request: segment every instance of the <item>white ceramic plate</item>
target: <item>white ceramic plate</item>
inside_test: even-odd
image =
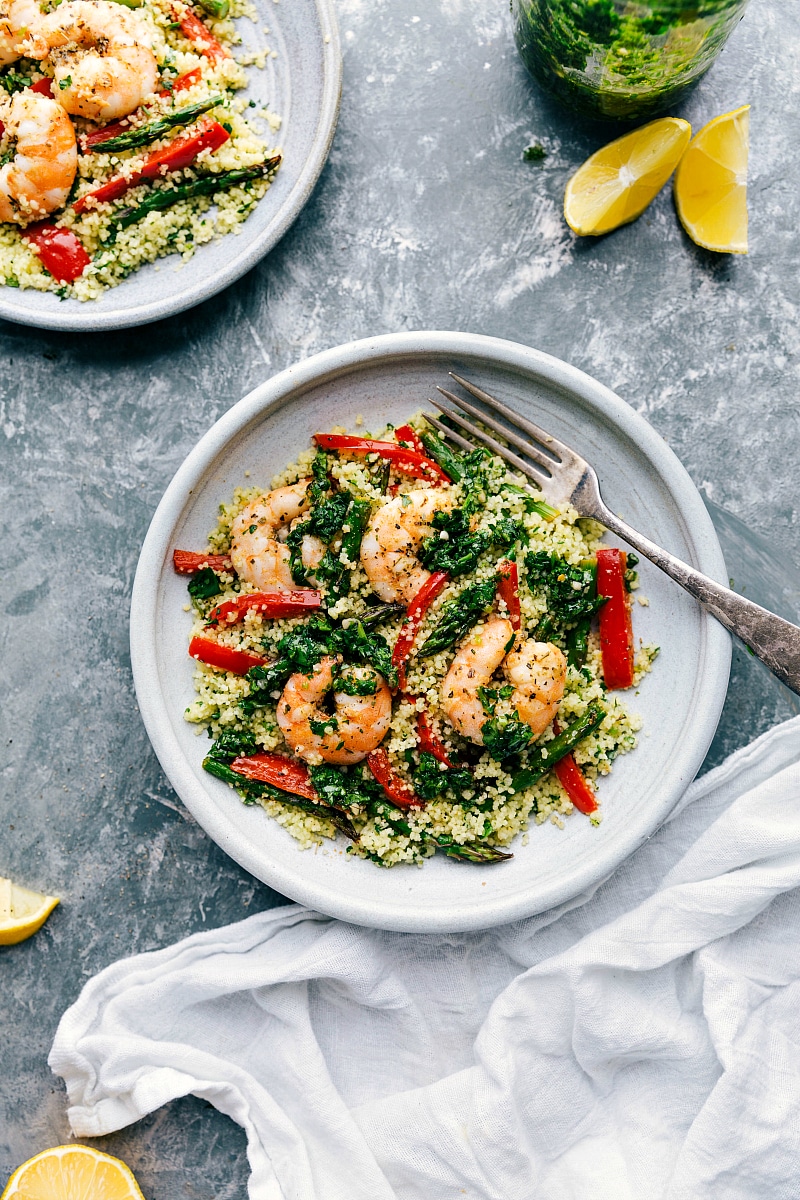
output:
[[[361,924],[403,931],[455,931],[486,927],[536,913],[574,897],[604,879],[664,821],[699,768],[714,733],[726,691],[730,660],[730,637],[683,592],[648,563],[641,563],[642,592],[651,606],[635,608],[635,635],[662,647],[653,671],[630,701],[646,722],[636,751],[617,760],[612,774],[599,782],[604,821],[597,828],[577,813],[562,830],[550,824],[531,828],[528,844],[516,839],[512,861],[488,867],[468,866],[437,856],[420,867],[381,868],[346,854],[343,840],[306,852],[258,807],[245,807],[231,789],[201,770],[208,739],[183,720],[184,709],[193,698],[192,663],[187,654],[186,580],[172,573],[172,548],[202,548],[217,519],[217,506],[241,483],[265,483],[307,444],[311,433],[341,424],[352,428],[359,413],[373,432],[410,416],[452,369],[463,374],[577,448],[597,467],[606,501],[636,528],[717,580],[728,578],[710,519],[688,474],[655,431],[617,396],[585,374],[556,359],[515,343],[461,333],[399,333],[348,344],[295,365],[246,396],[204,436],[173,479],[154,517],[143,548],[133,588],[131,638],[135,686],[144,723],[165,772],[184,803],[217,844],[253,874],[282,893],[326,913]]]
[[[18,323],[51,329],[89,332],[138,326],[179,313],[218,293],[254,266],[283,236],[309,198],[327,158],[337,122],[341,89],[342,62],[333,0],[293,0],[279,5],[271,0],[253,0],[259,17],[257,24],[245,18],[236,21],[243,40],[241,51],[259,50],[268,44],[278,55],[267,58],[264,70],[248,67],[249,86],[244,94],[282,116],[281,130],[268,138],[270,145],[282,148],[283,161],[268,191],[237,233],[200,247],[192,259],[182,264],[177,254],[144,266],[95,301],[61,300],[54,294],[0,287],[0,317]]]

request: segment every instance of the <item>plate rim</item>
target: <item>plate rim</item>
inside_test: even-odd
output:
[[[201,280],[168,300],[153,300],[124,310],[104,314],[93,308],[91,301],[80,303],[80,309],[63,313],[59,311],[37,313],[20,309],[14,302],[0,298],[0,318],[19,325],[65,332],[96,333],[138,327],[180,314],[217,295],[248,272],[275,247],[297,218],[309,199],[327,161],[337,126],[341,103],[343,64],[337,18],[333,0],[310,0],[317,15],[323,49],[323,75],[322,98],[311,149],[304,162],[301,171],[280,212],[280,218],[270,225],[225,267],[208,279]]]
[[[260,416],[295,391],[323,382],[326,377],[373,363],[436,354],[485,358],[502,367],[527,371],[583,400],[639,444],[669,482],[670,494],[677,492],[701,569],[721,582],[728,582],[721,546],[698,489],[674,452],[651,425],[613,391],[583,371],[551,355],[516,342],[490,336],[442,331],[411,331],[358,339],[327,350],[288,367],[256,387],[219,418],[194,446],[171,480],[152,518],[138,562],[131,597],[130,643],[134,685],[139,708],[150,742],[173,789],[210,838],[246,870],[282,894],[313,909],[359,925],[408,932],[460,932],[497,926],[548,910],[598,886],[663,824],[696,774],[711,743],[726,695],[731,661],[731,636],[707,613],[705,619],[705,670],[701,704],[695,704],[690,744],[683,743],[681,767],[648,828],[634,828],[630,836],[615,843],[601,879],[593,869],[589,878],[573,872],[566,885],[551,885],[543,902],[526,902],[524,897],[500,898],[465,911],[464,907],[403,913],[397,904],[381,906],[380,900],[343,897],[304,879],[297,880],[290,869],[273,860],[265,870],[262,851],[238,843],[235,848],[221,810],[211,794],[199,785],[170,726],[159,683],[156,628],[160,584],[171,546],[172,532],[190,502],[194,485],[215,462],[225,446]]]

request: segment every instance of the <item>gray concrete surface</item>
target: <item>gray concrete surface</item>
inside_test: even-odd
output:
[[[340,0],[346,80],[340,125],[329,164],[301,219],[267,260],[225,294],[168,323],[105,337],[55,335],[0,325],[0,482],[6,533],[2,541],[2,808],[0,812],[0,873],[61,895],[64,903],[34,940],[0,952],[0,1187],[18,1162],[69,1137],[63,1088],[45,1063],[57,1020],[90,975],[119,957],[168,944],[191,931],[230,922],[281,900],[230,862],[183,812],[150,750],[136,710],[128,658],[128,598],[140,544],[164,486],[200,434],[252,386],[301,357],[351,338],[412,327],[469,330],[515,339],[565,358],[615,389],[658,428],[712,502],[736,585],[798,616],[797,458],[800,454],[798,306],[800,195],[796,66],[800,58],[800,12],[791,0],[756,0],[711,74],[679,112],[696,125],[749,100],[752,106],[751,255],[737,260],[700,251],[682,234],[666,190],[637,223],[597,242],[575,240],[559,217],[566,177],[609,133],[564,115],[529,81],[516,55],[504,0]],[[205,1104],[189,1098],[98,1144],[132,1164],[148,1200],[225,1200],[246,1195],[247,1166],[242,1132]],[[728,702],[708,766],[797,709],[793,699],[742,651],[737,649]],[[542,165],[523,162],[522,150],[535,139],[549,151]]]

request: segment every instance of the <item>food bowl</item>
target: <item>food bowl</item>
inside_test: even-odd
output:
[[[239,485],[265,484],[306,446],[312,433],[340,424],[352,429],[361,414],[371,431],[408,419],[455,370],[576,448],[596,467],[607,504],[640,531],[719,582],[728,578],[711,520],[690,477],[660,436],[617,395],[579,370],[538,351],[503,340],[460,333],[418,332],[376,337],[337,347],[291,367],[245,396],[206,433],[178,471],[158,507],[142,549],[132,596],[131,643],[135,686],[143,720],[165,773],[188,809],[215,842],[247,870],[283,894],[323,912],[358,924],[403,931],[458,931],[492,926],[540,912],[590,890],[603,880],[668,817],[699,768],[713,736],[726,692],[731,653],[729,635],[675,584],[646,561],[640,564],[641,591],[650,604],[634,608],[635,637],[662,647],[652,671],[625,700],[645,721],[637,749],[615,761],[613,773],[598,782],[603,818],[598,827],[576,812],[561,829],[550,823],[534,825],[512,844],[513,860],[489,866],[466,865],[438,855],[421,866],[397,866],[387,870],[347,853],[343,838],[306,851],[258,806],[246,807],[233,790],[201,769],[208,742],[182,715],[193,697],[193,663],[187,652],[186,580],[174,574],[171,558],[174,547],[202,549],[218,515],[218,506]]]

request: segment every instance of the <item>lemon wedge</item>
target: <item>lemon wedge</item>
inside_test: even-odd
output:
[[[0,876],[0,945],[11,945],[22,941],[33,935],[42,925],[59,902],[59,898],[41,894],[16,885],[9,879]]]
[[[145,1200],[130,1169],[118,1159],[89,1147],[76,1144],[48,1149],[28,1160],[13,1173],[0,1200],[53,1200]]]
[[[685,120],[668,117],[658,119],[615,140],[594,153],[569,180],[565,191],[564,216],[571,229],[581,236],[604,234],[636,219],[651,202],[675,170],[691,138],[691,126]]]
[[[689,237],[700,246],[718,252],[745,254],[748,249],[748,221],[746,200],[749,139],[749,104],[709,121],[694,137],[678,168],[674,183],[674,199],[679,218]]]

